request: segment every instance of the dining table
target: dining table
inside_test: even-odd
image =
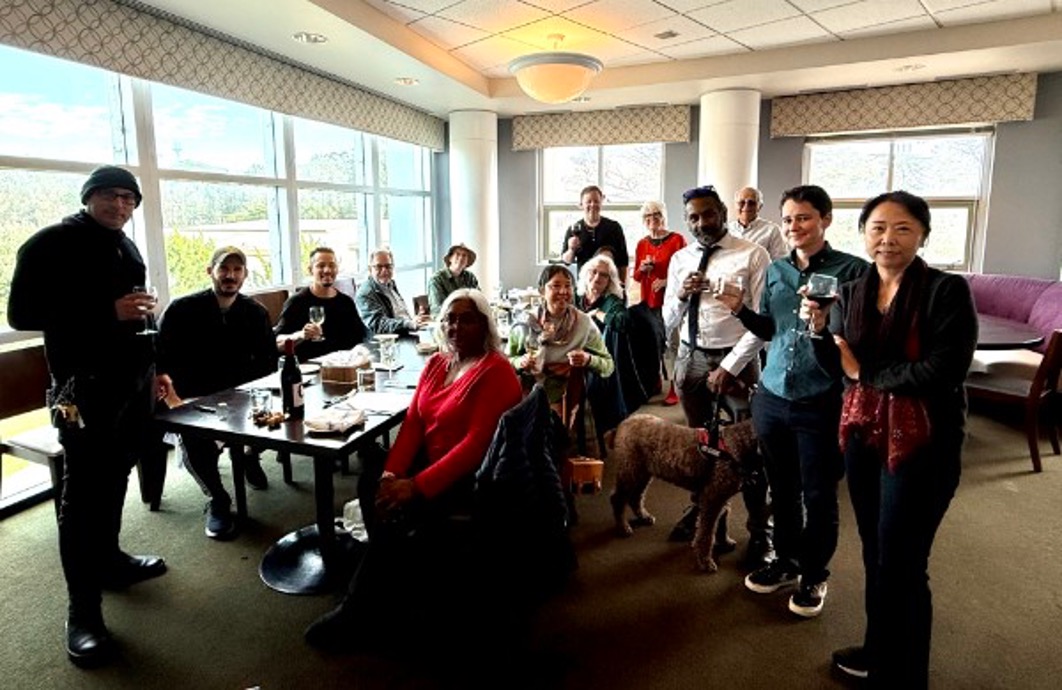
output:
[[[978,313],[978,336],[976,349],[983,350],[1004,350],[1033,348],[1044,342],[1044,336],[1040,331],[1024,322],[986,314]]]
[[[417,379],[428,357],[416,351],[414,340],[399,342],[397,368],[376,370],[375,391],[359,391],[354,384],[321,381],[318,373],[304,377],[305,417],[311,418],[338,403],[365,412],[364,421],[343,432],[317,433],[309,430],[303,419],[286,419],[274,426],[257,425],[252,418],[251,389],[266,388],[272,391],[274,411],[280,408],[279,375],[275,374],[156,412],[155,419],[161,430],[209,438],[229,445],[242,444],[256,448],[290,453],[293,458],[311,458],[313,466],[315,518],[313,524],[296,530],[279,539],[264,555],[259,570],[261,578],[266,585],[280,592],[292,594],[312,594],[328,591],[338,586],[340,552],[336,532],[334,470],[337,463],[384,437],[402,422],[412,398]],[[246,498],[240,454],[234,454],[233,471],[237,516],[246,517]]]

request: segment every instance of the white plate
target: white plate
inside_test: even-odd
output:
[[[299,365],[300,372],[305,376],[311,376],[316,374],[321,370],[321,365],[318,363],[307,362]]]

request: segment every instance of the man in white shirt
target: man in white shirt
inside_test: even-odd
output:
[[[758,216],[763,204],[761,191],[753,187],[745,187],[736,193],[734,199],[734,207],[736,218],[728,223],[728,231],[736,236],[758,244],[767,250],[772,260],[787,255],[789,250],[783,234],[778,224]]]
[[[726,208],[713,186],[690,189],[683,195],[687,226],[696,241],[674,254],[670,262],[663,308],[666,329],[679,328],[680,344],[675,366],[675,381],[689,427],[703,427],[709,422],[718,397],[732,411],[747,411],[747,394],[759,377],[758,352],[763,343],[746,329],[725,305],[712,295],[712,288],[742,289],[744,306],[758,312],[767,267],[771,260],[766,250],[758,244],[729,233],[726,224]],[[749,468],[756,477],[743,492],[749,515],[750,541],[746,559],[750,566],[757,567],[770,555],[770,539],[767,521],[766,484],[761,467]],[[691,536],[696,514],[694,505],[672,533],[672,539],[682,541]]]

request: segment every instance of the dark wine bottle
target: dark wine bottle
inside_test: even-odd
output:
[[[303,394],[302,377],[295,354],[295,343],[293,339],[288,339],[285,344],[285,356],[280,378],[283,410],[289,419],[303,419],[305,411],[305,407]]]

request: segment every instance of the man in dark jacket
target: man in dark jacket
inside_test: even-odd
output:
[[[35,233],[19,250],[8,302],[8,321],[17,330],[42,330],[53,384],[48,397],[65,455],[64,486],[59,519],[59,552],[70,599],[65,643],[70,660],[79,665],[94,665],[109,658],[114,644],[102,618],[102,588],[122,588],[165,573],[166,565],[158,556],[131,556],[118,547],[122,513],[129,472],[149,438],[155,389],[153,339],[140,333],[156,301],[145,291],[146,268],[137,247],[123,230],[142,198],[135,176],[120,167],[106,166],[93,170],[80,191],[83,210]]]
[[[266,310],[251,298],[238,293],[246,277],[246,257],[239,248],[228,246],[216,250],[207,271],[213,287],[174,300],[166,310],[160,329],[159,376],[161,389],[168,399],[196,397],[215,393],[267,375],[276,370],[277,357],[274,338]],[[189,469],[209,498],[205,534],[214,539],[229,539],[236,535],[236,524],[231,513],[231,498],[222,484],[218,470],[219,447],[213,440],[184,435],[182,442]],[[267,482],[256,456],[247,455],[244,461],[247,481],[256,488],[266,488]],[[229,453],[243,454],[243,446],[232,446]]]
[[[367,330],[351,297],[339,291],[336,282],[339,266],[335,251],[326,247],[317,247],[310,253],[308,269],[312,277],[312,283],[291,296],[285,303],[275,328],[277,349],[282,352],[288,340],[295,340],[296,354],[301,362],[339,350],[348,350],[367,340]],[[314,323],[310,318],[310,307],[321,307],[325,316],[323,323]]]

